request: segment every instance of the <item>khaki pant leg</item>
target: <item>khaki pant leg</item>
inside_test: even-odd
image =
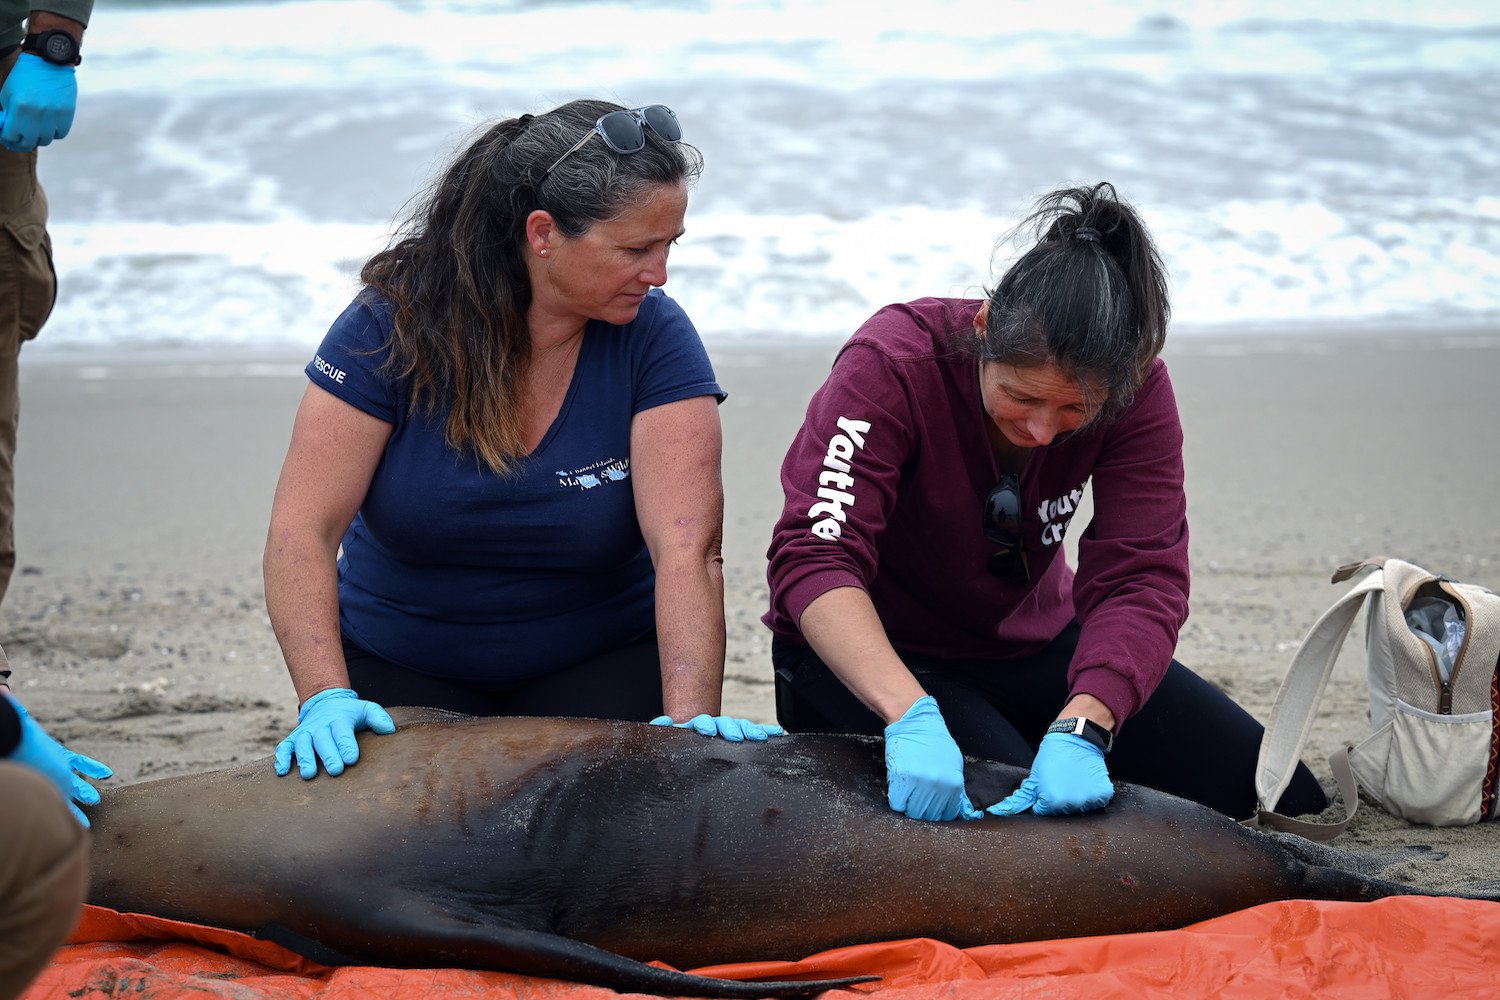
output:
[[[19,413],[18,364],[21,345],[39,332],[51,311],[57,294],[51,244],[46,228],[48,209],[44,192],[36,179],[36,152],[18,153],[0,149],[0,601],[8,588],[16,560],[14,540],[14,463]]]
[[[75,926],[87,890],[89,835],[73,816],[55,787],[30,768],[0,760],[0,803],[4,803],[6,829],[0,841],[0,1000],[12,1000],[20,995],[47,964],[54,952]]]

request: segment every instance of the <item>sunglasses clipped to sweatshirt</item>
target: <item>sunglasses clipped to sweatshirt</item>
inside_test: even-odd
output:
[[[982,507],[984,535],[993,543],[1000,546],[1000,550],[990,555],[987,561],[988,572],[996,578],[1010,584],[1021,585],[1029,583],[1031,578],[1021,536],[1021,500],[1019,475],[1006,472],[988,494]]]
[[[624,154],[639,152],[647,145],[644,129],[648,128],[662,139],[669,142],[680,142],[682,138],[681,125],[675,113],[664,105],[657,104],[633,109],[612,111],[597,119],[592,129],[553,162],[542,175],[544,179],[569,156],[580,149],[596,135],[614,152]]]

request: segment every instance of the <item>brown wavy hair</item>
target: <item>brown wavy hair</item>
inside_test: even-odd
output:
[[[622,106],[599,100],[577,100],[540,115],[509,118],[491,126],[461,152],[420,199],[387,248],[373,255],[361,269],[360,279],[394,305],[394,326],[383,371],[411,385],[410,415],[433,414],[446,406],[445,441],[457,451],[471,450],[491,470],[503,474],[526,454],[520,413],[521,395],[533,348],[526,318],[533,296],[524,255],[526,218],[537,208],[549,212],[566,238],[582,237],[595,223],[619,217],[654,186],[695,180],[702,168],[701,154],[688,144],[667,142],[646,128],[646,148],[631,154],[617,154],[600,141],[587,142],[549,173],[547,168],[591,129],[599,117]]]

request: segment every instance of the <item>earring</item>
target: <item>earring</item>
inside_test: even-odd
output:
[[[550,251],[546,248],[543,248],[538,251],[540,256],[545,257],[549,255]]]

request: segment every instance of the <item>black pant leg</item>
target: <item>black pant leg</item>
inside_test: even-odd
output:
[[[775,639],[772,646],[778,722],[791,733],[817,732],[883,736],[886,723],[860,701],[811,649]],[[951,735],[964,754],[1028,767],[1033,752],[1005,717],[965,676],[941,661],[902,655],[903,660],[926,692],[935,698]]]
[[[810,648],[774,638],[772,644],[772,659],[775,676],[777,722],[790,733],[827,733],[884,736],[884,722],[859,700]]]
[[[505,714],[525,716],[551,716],[647,722],[663,713],[659,648],[653,636],[521,684],[504,699]]]
[[[343,650],[350,678],[350,686],[360,697],[388,708],[399,705],[427,707],[476,716],[490,716],[507,714],[501,700],[496,695],[459,682],[427,675],[390,662],[366,650],[344,637]]]
[[[385,706],[406,705],[436,708],[476,716],[549,716],[647,721],[661,714],[662,698],[658,648],[654,637],[611,650],[599,656],[531,680],[501,685],[484,685],[430,676],[387,661],[344,638],[343,647],[353,689],[362,697]]]
[[[1204,804],[1235,819],[1247,818],[1255,813],[1254,769],[1265,729],[1253,716],[1215,686],[1174,660],[1162,681],[1140,712],[1126,722],[1107,761],[1112,777],[1165,791]],[[1276,810],[1293,815],[1318,812],[1327,806],[1326,795],[1309,769],[1300,763]]]

